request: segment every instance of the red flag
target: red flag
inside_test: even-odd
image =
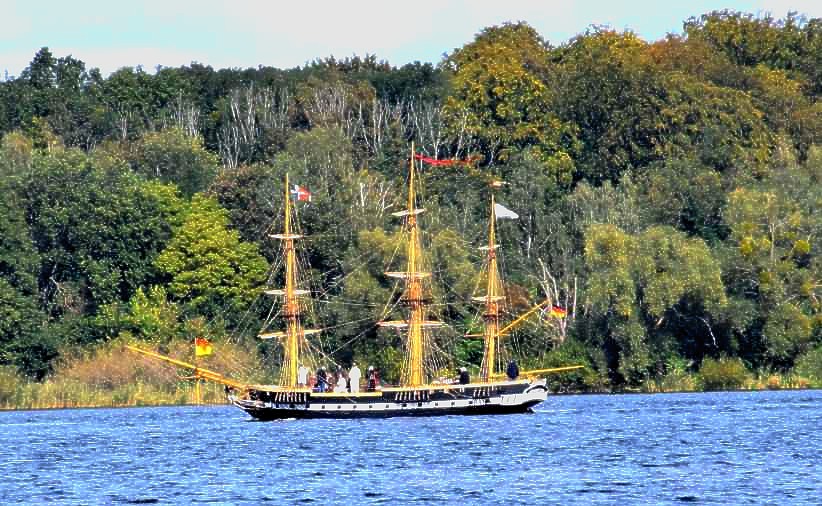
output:
[[[294,185],[292,190],[290,192],[294,199],[298,201],[311,201],[311,193],[305,188],[298,185]]]
[[[437,159],[425,156],[425,155],[415,153],[414,158],[416,159],[434,166],[450,166],[460,164],[470,164],[474,162],[480,158],[477,156],[461,160],[459,159]]]

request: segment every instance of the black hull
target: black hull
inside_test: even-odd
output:
[[[258,421],[269,421],[287,419],[344,419],[367,418],[416,417],[448,416],[495,415],[523,413],[532,412],[532,406],[542,401],[536,401],[532,405],[516,406],[480,406],[464,408],[442,408],[422,409],[391,412],[370,412],[366,411],[352,412],[323,411],[311,412],[300,410],[271,408],[267,409],[243,409]]]
[[[534,406],[545,400],[548,391],[543,380],[533,382],[511,382],[492,384],[461,385],[445,388],[440,387],[428,389],[395,389],[359,395],[345,394],[322,394],[306,392],[256,389],[248,391],[243,398],[228,397],[232,403],[256,419],[263,421],[287,419],[336,419],[443,416],[456,415],[498,415],[530,412]]]

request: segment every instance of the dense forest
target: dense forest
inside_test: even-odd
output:
[[[215,343],[214,367],[266,378],[277,344],[255,339],[271,306],[261,294],[277,261],[277,245],[265,232],[281,229],[285,174],[312,192],[312,201],[298,207],[313,288],[325,297],[314,309],[321,326],[337,329],[324,337],[329,357],[340,363],[376,363],[391,376],[400,336],[376,331],[373,324],[392,290],[382,271],[393,250],[398,224],[389,214],[403,206],[410,146],[429,158],[472,160],[466,164],[424,167],[425,245],[445,305],[442,310],[457,337],[478,323],[469,305],[481,268],[492,180],[506,181],[494,195],[520,218],[498,222],[510,312],[514,314],[548,297],[568,310],[565,318],[533,318],[511,340],[511,353],[529,367],[585,363],[585,372],[564,377],[564,389],[685,389],[695,377],[705,386],[741,386],[735,375],[792,377],[817,386],[822,381],[822,20],[793,15],[783,19],[724,11],[687,19],[682,34],[647,43],[632,33],[596,27],[554,48],[524,21],[486,28],[437,64],[417,63],[396,67],[374,56],[320,59],[301,68],[216,69],[196,63],[178,68],[122,68],[106,77],[80,60],[39,49],[23,73],[0,83],[0,370],[8,381],[47,382],[85,368],[115,374],[102,358],[124,339],[171,351],[201,335]],[[453,340],[454,365],[478,366],[481,342]],[[237,370],[238,363],[259,363],[259,370]]]

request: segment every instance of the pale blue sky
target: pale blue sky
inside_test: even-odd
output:
[[[471,41],[480,29],[508,21],[526,21],[555,46],[594,25],[607,25],[620,30],[629,28],[646,40],[656,40],[668,33],[681,33],[683,21],[690,17],[725,8],[759,14],[766,12],[781,18],[791,9],[813,17],[822,17],[822,0],[730,0],[726,1],[592,0],[420,0],[401,2],[386,0],[333,1],[217,0],[153,0],[122,2],[115,0],[0,0],[0,79],[4,70],[18,76],[41,46],[48,46],[57,57],[70,54],[107,74],[123,66],[141,65],[152,72],[156,65],[178,66],[197,61],[217,68],[270,66],[285,68],[300,66],[318,57],[374,54],[396,66],[417,60],[438,63],[444,54]]]

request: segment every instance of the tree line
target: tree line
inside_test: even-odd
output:
[[[266,233],[280,228],[284,174],[312,191],[312,202],[298,210],[306,238],[303,260],[321,300],[312,308],[324,326],[336,328],[324,344],[336,360],[366,357],[390,374],[397,365],[397,336],[376,331],[372,324],[393,289],[381,270],[394,253],[397,224],[389,214],[403,207],[409,144],[430,158],[474,159],[472,165],[424,168],[427,260],[440,283],[434,290],[444,300],[469,301],[480,273],[491,181],[505,181],[495,195],[521,218],[499,223],[509,305],[512,314],[547,296],[567,310],[566,317],[533,320],[511,339],[512,356],[534,367],[583,362],[589,372],[575,376],[576,387],[633,388],[698,370],[705,361],[736,360],[752,371],[796,373],[822,382],[822,262],[819,252],[822,212],[822,21],[792,14],[782,19],[721,10],[685,20],[682,33],[649,43],[630,33],[595,27],[555,47],[525,22],[489,27],[435,65],[419,62],[396,67],[373,56],[320,59],[299,68],[216,69],[197,63],[177,68],[122,68],[106,77],[75,58],[40,49],[22,74],[0,84],[0,363],[38,381],[48,377],[62,358],[93,349],[118,336],[162,344],[195,336],[246,342],[266,358],[277,344],[253,340],[267,316],[268,301],[259,297],[277,260],[277,245]],[[455,325],[453,337],[479,323],[467,305],[448,304],[440,311]],[[481,346],[453,338],[451,351],[461,364],[477,365]]]

